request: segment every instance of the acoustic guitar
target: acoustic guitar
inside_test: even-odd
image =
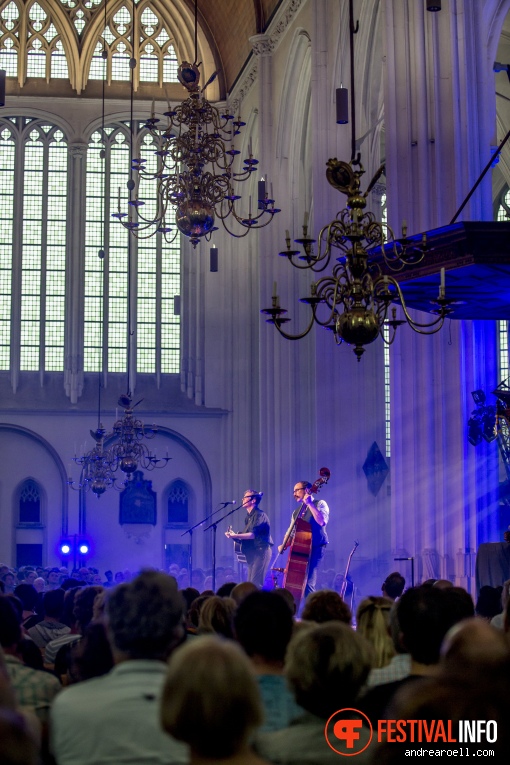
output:
[[[234,552],[239,563],[243,564],[247,562],[246,556],[242,553],[242,543],[238,540],[234,540]],[[236,533],[230,525],[226,532]]]

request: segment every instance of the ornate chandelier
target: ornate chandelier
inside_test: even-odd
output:
[[[91,436],[96,442],[95,446],[81,457],[74,456],[73,461],[81,467],[81,471],[80,478],[77,484],[69,477],[68,482],[72,489],[86,491],[90,490],[98,497],[102,495],[109,487],[115,486],[115,477],[112,472],[110,453],[104,448],[104,443],[106,432],[101,423],[95,431],[90,431]]]
[[[428,248],[425,233],[419,246],[411,246],[404,226],[402,239],[396,239],[390,227],[377,221],[373,213],[364,211],[367,195],[382,172],[377,174],[363,195],[360,191],[360,179],[364,171],[358,157],[349,163],[331,158],[327,164],[327,180],[333,187],[347,195],[347,207],[339,212],[335,220],[323,227],[319,234],[317,253],[313,246],[317,241],[308,236],[308,227],[305,219],[302,238],[294,240],[304,251],[292,249],[290,234],[286,231],[286,249],[278,254],[288,258],[293,267],[321,272],[329,267],[333,256],[338,261],[333,267],[331,274],[320,278],[311,284],[310,296],[300,299],[311,308],[310,320],[306,328],[298,334],[290,334],[282,328],[290,319],[285,317],[286,309],[280,307],[278,295],[274,294],[271,307],[262,311],[282,336],[288,339],[299,339],[305,337],[316,323],[332,331],[337,344],[344,342],[353,346],[359,362],[366,346],[380,336],[389,344],[393,343],[398,326],[407,322],[412,329],[421,334],[432,334],[441,330],[445,319],[452,311],[445,296],[444,269],[441,269],[441,280],[437,302],[436,317],[428,323],[421,323],[413,319],[408,312],[400,285],[392,273],[402,270],[405,265],[417,264],[423,259]],[[389,308],[396,301],[400,302],[405,319],[396,319],[396,307]],[[391,335],[382,331],[384,327],[391,328]]]
[[[112,214],[127,229],[140,238],[148,238],[159,232],[170,243],[179,232],[188,237],[194,248],[202,237],[210,238],[211,233],[219,227],[214,225],[220,221],[229,234],[235,237],[244,237],[251,229],[265,227],[280,210],[276,208],[267,176],[257,182],[256,201],[250,196],[244,212],[239,211],[241,196],[237,194],[237,185],[250,180],[259,163],[252,155],[251,139],[240,172],[234,172],[234,163],[240,151],[234,148],[234,139],[246,124],[227,111],[222,113],[207,101],[204,92],[216,77],[216,71],[201,89],[197,44],[197,0],[195,0],[195,63],[182,62],[178,69],[178,81],[187,89],[189,96],[179,105],[164,112],[169,121],[163,128],[153,112],[144,125],[153,138],[156,145],[157,168],[152,172],[146,167],[147,160],[141,157],[132,157],[132,176],[127,184],[129,192],[128,213],[121,211],[120,192],[117,212]],[[140,188],[143,182],[157,183],[156,205],[149,214],[144,214],[144,203]],[[137,61],[131,60],[132,73]],[[173,228],[174,212],[177,229]],[[231,224],[239,230],[232,231]]]
[[[323,227],[319,234],[317,251],[313,250],[316,240],[308,236],[308,222],[306,213],[302,237],[293,241],[303,247],[303,253],[292,248],[290,233],[286,230],[286,249],[278,254],[287,258],[294,267],[323,273],[330,265],[333,257],[337,260],[330,275],[323,276],[310,285],[310,295],[299,301],[309,305],[311,313],[309,323],[301,333],[292,334],[283,329],[283,325],[291,320],[285,316],[287,310],[280,307],[278,295],[274,289],[271,308],[261,310],[284,338],[295,340],[305,337],[316,324],[331,330],[337,344],[344,342],[353,346],[359,362],[366,346],[380,336],[388,344],[393,343],[398,325],[406,323],[416,332],[422,334],[434,334],[442,328],[445,319],[451,312],[450,303],[445,296],[444,269],[441,269],[441,279],[435,312],[437,316],[429,322],[422,323],[413,319],[407,309],[401,288],[393,273],[400,271],[407,265],[420,263],[428,249],[427,239],[424,233],[420,244],[414,246],[407,238],[407,227],[403,226],[402,239],[396,239],[392,230],[388,225],[378,222],[372,212],[365,212],[367,196],[383,172],[384,165],[380,168],[364,193],[360,192],[360,179],[364,172],[359,155],[356,151],[354,56],[353,39],[358,30],[358,23],[354,24],[353,0],[349,0],[350,77],[351,81],[351,159],[349,163],[331,158],[327,163],[326,179],[336,189],[347,195],[347,207],[337,213],[336,219]],[[405,318],[397,320],[396,307],[389,308],[399,301]],[[336,117],[339,124],[348,122],[346,117]],[[346,92],[342,87],[341,95],[345,101]]]
[[[110,468],[113,473],[120,469],[129,479],[138,469],[152,470],[156,468],[161,468],[166,466],[171,457],[167,456],[158,458],[146,445],[145,440],[155,438],[158,429],[156,425],[147,426],[133,415],[133,410],[142,400],[133,405],[130,394],[122,394],[119,399],[118,404],[124,408],[124,416],[115,422],[111,436],[117,439],[108,450]]]

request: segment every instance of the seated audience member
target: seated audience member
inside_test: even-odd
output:
[[[386,666],[380,668],[372,667],[367,680],[367,687],[385,684],[401,680],[410,674],[411,666],[411,659],[410,654],[402,647],[400,628],[397,615],[397,603],[394,603],[390,609],[388,630],[393,644],[394,655],[390,661]]]
[[[47,645],[45,653],[45,664],[55,664],[55,672],[58,677],[66,676],[72,662],[72,651],[82,638],[85,630],[93,618],[93,610],[96,599],[104,590],[102,586],[87,586],[67,593],[65,597],[69,599],[68,607],[72,612],[71,632],[58,638]]]
[[[494,722],[497,730],[497,737],[489,742],[482,733],[481,743],[467,743],[469,734],[464,732],[464,743],[445,743],[440,738],[435,742],[420,744],[399,743],[394,741],[374,745],[372,761],[378,765],[390,765],[407,761],[410,748],[415,749],[423,746],[428,754],[439,755],[442,749],[442,761],[454,758],[445,756],[445,750],[457,750],[457,759],[459,750],[471,755],[478,750],[490,749],[492,757],[507,759],[510,743],[510,728],[508,724],[510,713],[510,697],[508,693],[508,683],[485,682],[481,678],[475,684],[468,678],[438,676],[424,679],[418,686],[403,687],[396,695],[389,709],[390,719],[397,720],[421,720],[438,730],[438,722],[441,721],[445,731],[449,725],[458,739],[459,721],[477,721],[482,720]],[[434,759],[439,760],[438,755]]]
[[[187,613],[187,619],[188,631],[195,634],[198,630],[200,611],[203,605],[207,599],[213,596],[213,593],[209,594],[202,593],[199,597],[193,600]]]
[[[27,630],[42,620],[42,617],[36,614],[35,610],[37,605],[38,595],[32,584],[28,583],[21,583],[14,589],[14,595],[19,598],[23,605],[21,626],[23,630]]]
[[[472,615],[472,600],[464,598],[465,591],[457,592],[457,588],[443,589],[422,586],[409,589],[403,594],[397,604],[397,616],[400,627],[402,645],[411,654],[411,665],[410,674],[402,680],[379,685],[368,690],[359,701],[359,709],[367,714],[375,727],[378,720],[385,718],[385,711],[394,694],[403,684],[418,683],[423,677],[435,674],[439,660],[442,641],[450,628],[459,621]]]
[[[460,678],[473,677],[477,682],[480,678],[487,680],[490,675],[499,679],[505,677],[507,682],[510,682],[510,645],[503,632],[486,621],[475,617],[464,620],[453,626],[446,635],[441,648],[441,655],[438,667],[439,674],[445,677]]]
[[[252,735],[262,722],[263,714],[258,690],[247,658],[235,643],[210,636],[193,642],[178,649],[171,657],[161,703],[161,719],[164,730],[190,747],[190,765],[212,763],[219,765],[264,765],[264,761],[252,751],[249,742]]]
[[[205,600],[200,610],[197,631],[199,635],[215,633],[223,636],[227,638],[233,638],[233,619],[236,608],[236,604],[234,600],[230,598],[215,596],[211,596]]]
[[[502,592],[503,588],[501,586],[497,587],[493,587],[486,585],[480,588],[479,594],[476,602],[475,609],[476,615],[489,621],[502,611],[501,600]]]
[[[184,602],[173,580],[165,574],[149,570],[109,591],[106,609],[109,637],[115,662],[114,668],[106,675],[75,684],[63,690],[55,700],[51,712],[52,750],[58,765],[131,765],[135,763],[155,765],[179,764],[188,762],[186,747],[168,737],[161,729],[159,718],[159,701],[166,674],[166,660],[184,638]]]
[[[222,586],[217,589],[216,595],[223,597],[230,597],[232,591],[236,585],[236,583],[232,581],[228,581],[230,582],[225,582]]]
[[[193,601],[200,596],[200,592],[196,589],[192,587],[189,587],[179,591],[185,600],[187,609],[189,609]]]
[[[294,622],[293,615],[285,600],[275,592],[256,591],[247,596],[238,607],[234,617],[234,626],[235,636],[250,659],[256,674],[265,714],[265,720],[261,731],[277,730],[288,726],[294,718],[304,712],[296,703],[287,686],[283,671],[285,654],[293,632]]]
[[[381,589],[383,597],[388,598],[393,601],[397,600],[403,593],[405,586],[405,578],[398,572],[392,572],[385,580],[382,585]]]
[[[48,573],[46,587],[45,589],[47,592],[58,589],[60,588],[61,574],[59,568],[54,567],[49,570]]]
[[[287,603],[290,609],[293,616],[295,616],[297,609],[295,600],[293,594],[286,588],[279,587],[274,590],[274,592],[284,599]]]
[[[28,727],[26,719],[16,711],[0,707],[0,762],[4,765],[40,765],[39,752],[39,745],[33,734]]]
[[[16,578],[14,574],[10,571],[0,576],[4,586],[4,593],[7,594],[13,593],[17,585]]]
[[[3,650],[6,670],[17,697],[17,701],[20,708],[34,711],[43,725],[47,725],[49,707],[55,696],[59,693],[61,686],[58,680],[49,673],[29,667],[24,665],[18,652],[18,645],[21,638],[21,630],[16,614],[7,596],[3,595],[0,599],[0,644]]]
[[[435,588],[440,589],[448,589],[453,588],[453,584],[450,580],[444,579],[439,579],[434,582],[432,586]]]
[[[319,763],[323,765],[338,765],[340,755],[328,746],[324,733],[326,721],[339,710],[356,708],[359,691],[365,683],[372,661],[371,646],[347,624],[335,621],[323,624],[312,624],[299,631],[290,641],[285,661],[285,672],[296,701],[306,712],[288,727],[277,731],[258,734],[255,740],[256,751],[270,761],[282,765],[298,765],[302,763]],[[368,725],[358,729],[360,745],[368,744],[371,733]],[[369,759],[369,747],[356,756],[356,763],[367,763]],[[342,741],[338,739],[337,750],[350,754]]]
[[[245,581],[237,584],[232,590],[230,596],[239,605],[243,599],[253,592],[258,591],[258,587],[252,582]]]
[[[56,638],[69,633],[71,629],[61,621],[63,608],[64,596],[64,591],[60,589],[55,589],[45,593],[43,599],[44,616],[43,620],[27,630],[28,635],[36,644],[39,648],[44,649],[48,643]]]
[[[192,569],[191,582],[191,587],[197,589],[200,595],[204,588],[205,574],[202,568]]]
[[[321,590],[309,594],[306,599],[302,614],[302,620],[323,623],[331,621],[339,621],[350,625],[352,620],[352,615],[349,607],[338,593],[332,590]]]
[[[356,625],[357,632],[365,637],[372,646],[374,651],[374,668],[382,668],[389,664],[395,653],[393,642],[389,630],[389,623],[390,613],[393,603],[389,598],[370,596],[360,602],[356,614]]]
[[[504,628],[504,622],[507,605],[509,599],[510,593],[510,580],[506,580],[502,586],[501,601],[501,612],[497,614],[492,618],[490,622],[493,626],[503,630]]]

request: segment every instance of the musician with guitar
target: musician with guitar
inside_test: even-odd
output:
[[[258,508],[263,494],[252,490],[247,490],[244,494],[242,503],[246,510],[245,526],[243,532],[235,533],[230,527],[225,533],[226,537],[240,543],[242,555],[246,558],[248,569],[248,581],[252,582],[260,588],[263,586],[268,567],[271,559],[271,547],[273,543],[270,533],[270,524],[268,516]]]

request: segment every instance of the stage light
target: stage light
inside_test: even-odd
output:
[[[89,553],[90,549],[89,543],[85,541],[80,541],[78,548],[78,552],[82,555],[86,555]]]
[[[468,433],[467,437],[470,444],[476,446],[480,444],[482,440],[482,432],[481,423],[478,418],[472,417],[468,422]]]
[[[70,541],[64,540],[60,543],[60,553],[65,556],[67,556],[71,553],[72,549]]]

